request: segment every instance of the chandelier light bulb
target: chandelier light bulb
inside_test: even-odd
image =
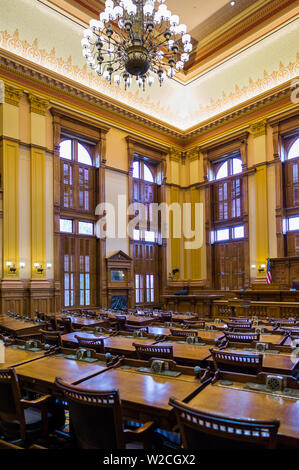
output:
[[[109,20],[109,16],[107,12],[105,11],[101,13],[100,16],[100,22],[101,20],[104,24],[108,22]]]
[[[192,52],[193,48],[192,44],[190,43],[188,43],[184,45],[184,50],[187,54],[188,53]]]
[[[93,31],[97,30],[98,25],[98,21],[95,19],[91,19],[89,25],[90,25],[90,29]]]
[[[93,32],[89,29],[85,29],[84,32],[84,37],[88,39],[91,39],[93,35]]]
[[[193,48],[190,34],[187,34],[187,25],[179,23],[179,16],[169,10],[164,0],[105,0],[105,10],[100,13],[98,19],[91,19],[89,26],[84,32],[81,42],[82,53],[91,69],[112,84],[118,85],[123,84],[126,90],[131,84],[134,76],[134,84],[144,89],[153,85],[156,77],[160,85],[169,77],[173,78],[177,71],[184,69],[184,63],[188,61]]]
[[[172,15],[170,18],[170,24],[173,26],[178,26],[179,24],[179,16],[177,15]]]
[[[89,46],[89,40],[87,38],[83,38],[81,41],[81,44],[83,48],[88,48]]]
[[[179,34],[183,35],[182,36],[186,33],[187,29],[187,26],[184,24],[180,24],[177,29]]]
[[[182,43],[185,44],[190,42],[191,41],[191,37],[190,34],[184,34],[182,37]]]
[[[147,78],[148,84],[150,86],[152,86],[154,82],[154,77],[152,75],[148,76],[148,80]]]
[[[189,59],[189,54],[185,53],[181,54],[181,59],[183,62],[187,62]]]
[[[145,17],[146,16],[151,16],[153,14],[154,6],[148,3],[146,4],[145,5],[143,9]]]
[[[113,11],[114,15],[114,17],[118,19],[121,18],[122,18],[123,14],[123,8],[119,6],[116,6]]]

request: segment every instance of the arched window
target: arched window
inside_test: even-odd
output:
[[[152,173],[148,166],[144,164],[144,177],[143,179],[148,182],[154,182],[153,174]]]
[[[242,160],[238,158],[233,158],[232,161],[232,174],[234,175],[238,174],[242,172]]]
[[[294,158],[298,158],[299,156],[299,138],[297,138],[297,139],[291,146],[288,153],[287,158],[289,160]]]
[[[91,166],[92,164],[92,160],[87,150],[82,144],[78,143],[78,162],[83,164]]]
[[[147,165],[141,160],[135,160],[133,163],[133,176],[134,178],[143,180],[152,183],[154,183],[154,177],[152,172],[148,165]]]
[[[60,143],[59,148],[59,154],[60,158],[64,158],[70,160],[72,159],[72,140],[64,140]]]
[[[224,178],[228,176],[228,163],[227,161],[222,164],[217,172],[216,176],[216,180]]]
[[[216,174],[216,178],[215,179],[217,180],[241,173],[242,173],[242,160],[239,158],[232,158],[227,160],[219,167],[219,168]]]

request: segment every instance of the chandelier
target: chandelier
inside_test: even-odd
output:
[[[189,59],[189,54],[192,50],[191,37],[187,32],[186,24],[179,24],[179,15],[173,15],[166,5],[164,0],[105,0],[105,11],[100,13],[99,20],[91,19],[89,28],[84,30],[84,36],[81,42],[83,50],[83,55],[86,59],[88,64],[98,75],[102,75],[111,85],[112,81],[119,86],[123,82],[126,90],[135,78],[139,86],[145,88],[146,84],[150,86],[154,83],[156,77],[161,86],[167,76],[173,78],[177,72],[183,69],[185,64]]]

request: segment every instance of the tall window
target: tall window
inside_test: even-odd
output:
[[[133,163],[133,202],[139,202],[145,205],[147,221],[147,228],[141,228],[137,227],[133,234],[134,240],[134,252],[135,284],[135,298],[136,304],[151,305],[158,301],[158,268],[157,264],[158,257],[157,232],[150,230],[150,223],[152,219],[152,203],[157,202],[157,187],[155,175],[155,167],[137,156]]]
[[[213,277],[215,284],[215,288],[223,290],[236,289],[243,287],[245,271],[244,258],[244,239],[246,235],[242,215],[242,161],[237,151],[234,155],[212,163],[211,167],[212,193],[212,215],[213,229],[211,235],[211,242],[213,245]]]
[[[283,164],[284,194],[285,225],[286,239],[286,246],[287,256],[299,256],[299,137],[295,135],[284,140],[285,148],[285,160]]]
[[[95,272],[96,244],[94,234],[94,217],[95,209],[94,202],[95,180],[95,169],[93,165],[94,146],[74,138],[62,138],[59,151],[61,170],[61,202],[60,221],[61,243],[61,275],[63,291],[63,302],[65,307],[79,306],[83,307],[95,304]]]

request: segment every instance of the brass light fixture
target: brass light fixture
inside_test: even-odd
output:
[[[154,83],[156,75],[161,86],[167,75],[172,79],[175,75],[176,71],[184,69],[184,65],[189,59],[189,54],[192,50],[191,37],[187,32],[186,24],[179,24],[179,15],[173,15],[166,5],[164,0],[105,0],[105,11],[100,14],[99,20],[93,18],[90,22],[90,27],[84,31],[84,37],[81,42],[83,50],[83,55],[86,59],[89,66],[94,69],[96,73],[103,76],[110,84],[113,82],[118,85],[123,82],[125,89],[131,85],[132,77],[136,79],[138,85],[144,89],[146,84],[150,86]]]

